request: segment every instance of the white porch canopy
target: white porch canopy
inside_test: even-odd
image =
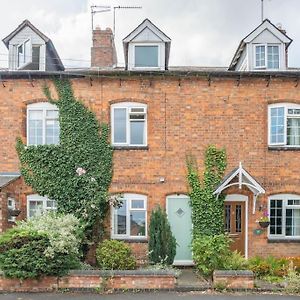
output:
[[[247,187],[253,192],[254,196],[253,210],[253,214],[255,213],[256,203],[257,198],[260,194],[264,194],[265,192],[264,188],[244,169],[241,162],[240,161],[238,169],[236,168],[226,175],[223,180],[216,188],[213,194],[219,196],[222,192],[224,190],[232,186],[238,186],[240,190],[241,188],[242,190],[242,186],[246,186]]]

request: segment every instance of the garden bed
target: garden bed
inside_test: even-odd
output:
[[[4,277],[3,273],[0,273],[0,291],[15,292],[45,292],[61,290],[87,290],[99,292],[107,290],[174,290],[176,285],[176,271],[166,270],[152,270],[141,269],[137,270],[120,270],[110,271],[88,270],[76,270],[70,271],[68,275],[61,277],[47,276],[36,279],[24,279],[26,280],[13,279]]]

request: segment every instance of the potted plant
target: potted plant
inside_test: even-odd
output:
[[[11,217],[17,217],[19,215],[21,211],[18,209],[10,209],[12,208],[8,209],[8,212]]]
[[[262,228],[266,228],[270,225],[270,221],[268,212],[266,211],[264,211],[263,214],[258,221],[258,222],[261,227]]]

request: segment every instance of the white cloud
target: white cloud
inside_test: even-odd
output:
[[[16,0],[0,0],[3,4],[0,13],[0,36],[3,38],[19,25],[24,19],[28,19],[44,33],[51,38],[60,56],[67,67],[74,66],[88,66],[90,61],[91,33],[91,23],[90,4],[108,4],[113,6],[124,5],[142,6],[142,9],[116,9],[116,45],[120,64],[124,63],[122,43],[122,39],[145,18],[149,18],[153,22],[172,39],[171,54],[170,61],[171,65],[226,66],[228,66],[240,40],[257,26],[260,22],[260,0],[109,0],[28,0],[24,1]],[[265,0],[265,15],[275,24],[280,22],[294,41],[290,48],[289,56],[290,66],[300,66],[300,59],[298,55],[300,48],[300,37],[298,29],[300,25],[300,19],[298,15],[300,4],[300,0]],[[95,25],[99,24],[101,28],[112,27],[112,13],[98,13],[95,17]],[[0,44],[0,67],[7,67],[7,50],[3,44]]]

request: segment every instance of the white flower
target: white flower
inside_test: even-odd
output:
[[[86,172],[86,170],[80,167],[79,166],[76,170],[77,175],[80,176],[85,174]]]
[[[92,182],[96,182],[96,180],[93,176],[91,179]]]

